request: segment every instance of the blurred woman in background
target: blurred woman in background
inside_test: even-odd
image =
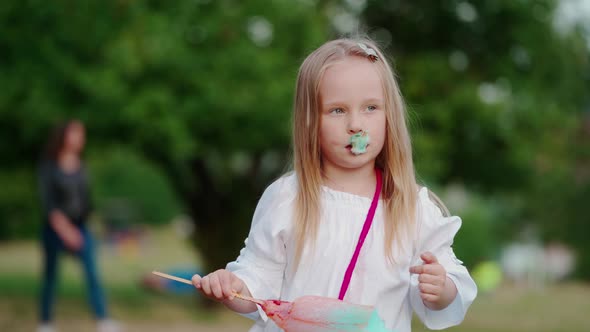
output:
[[[39,332],[51,332],[56,331],[52,323],[59,255],[63,252],[68,252],[79,259],[83,269],[90,305],[97,320],[97,331],[102,332],[110,332],[119,331],[117,324],[107,318],[107,309],[103,290],[98,277],[95,261],[95,256],[92,237],[85,225],[92,208],[87,174],[81,157],[85,143],[85,127],[80,121],[71,120],[56,128],[48,143],[44,156],[39,167],[39,183],[42,205],[43,224],[42,228],[43,274],[40,301],[40,319]]]

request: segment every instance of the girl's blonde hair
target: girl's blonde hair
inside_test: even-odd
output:
[[[418,190],[415,177],[410,138],[406,122],[406,111],[402,96],[390,65],[375,43],[368,38],[350,39],[346,38],[327,42],[312,53],[305,59],[299,70],[294,101],[293,140],[293,167],[296,174],[298,185],[295,207],[295,238],[296,252],[294,265],[298,266],[305,244],[315,245],[320,213],[320,196],[322,180],[321,168],[322,163],[319,138],[320,114],[319,88],[322,77],[328,67],[346,57],[353,56],[364,57],[375,66],[380,76],[385,97],[386,129],[386,136],[383,148],[376,160],[376,166],[383,170],[383,183],[381,197],[384,203],[385,219],[385,251],[390,262],[394,263],[393,255],[394,243],[400,244],[403,235],[410,236],[411,225],[415,219]],[[370,56],[362,46],[371,48],[376,52],[377,60]]]

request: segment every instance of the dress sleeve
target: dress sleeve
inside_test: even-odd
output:
[[[444,266],[448,277],[455,283],[457,290],[457,296],[446,308],[438,311],[429,309],[423,304],[418,286],[418,275],[414,274],[411,276],[410,295],[411,306],[424,324],[430,329],[437,330],[460,324],[463,320],[468,308],[476,297],[477,291],[476,285],[461,261],[457,259],[452,249],[453,240],[461,225],[461,220],[458,216],[444,217],[439,208],[429,199],[427,188],[421,188],[419,195],[419,202],[417,213],[418,241],[415,254],[412,260],[412,266],[423,264],[419,254],[429,251],[436,256],[440,264]]]
[[[245,247],[241,250],[238,258],[227,265],[226,269],[232,272],[244,282],[254,298],[263,299],[276,299],[280,298],[286,263],[286,245],[289,225],[292,218],[292,204],[294,195],[291,187],[285,179],[279,179],[267,188],[259,201],[254,214],[250,231],[248,237],[245,241]],[[259,311],[244,315],[249,318],[254,319],[262,318],[265,322],[267,318],[265,313],[259,307]]]

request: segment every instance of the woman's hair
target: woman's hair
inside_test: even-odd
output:
[[[58,124],[53,129],[51,133],[48,141],[45,148],[44,153],[43,159],[52,161],[56,161],[65,144],[66,136],[69,130],[72,125],[76,125],[83,126],[82,122],[78,120],[69,120]]]
[[[298,184],[295,209],[295,239],[296,243],[295,266],[299,263],[304,247],[308,243],[315,246],[320,212],[320,195],[322,180],[321,168],[322,162],[319,139],[320,117],[320,99],[319,92],[322,76],[328,67],[346,57],[363,57],[373,64],[378,72],[383,86],[386,118],[386,134],[384,146],[376,160],[376,167],[383,169],[383,182],[381,196],[385,205],[385,248],[389,261],[393,263],[393,243],[401,244],[402,235],[411,236],[411,226],[415,220],[418,189],[415,177],[410,138],[406,122],[406,111],[404,101],[390,65],[381,51],[373,41],[367,38],[350,39],[346,38],[327,42],[312,53],[305,59],[299,70],[294,101],[293,136],[293,165]],[[367,54],[367,47],[376,51],[376,58]]]

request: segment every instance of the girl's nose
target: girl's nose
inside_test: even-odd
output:
[[[359,117],[356,115],[352,114],[349,118],[348,127],[348,131],[351,135],[359,132],[363,130]]]
[[[348,130],[349,134],[352,134],[350,135],[358,133],[362,131],[363,130],[359,128],[353,129],[352,128]]]

